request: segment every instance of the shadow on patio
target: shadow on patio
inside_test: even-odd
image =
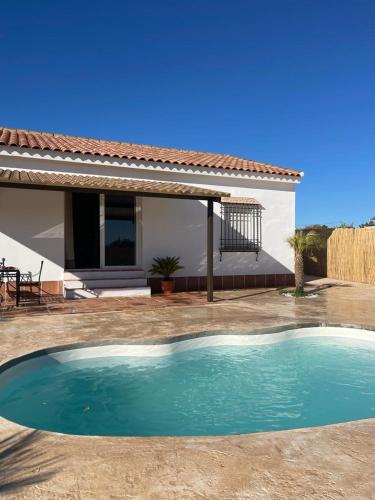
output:
[[[17,491],[25,487],[46,481],[58,472],[58,466],[62,460],[62,456],[51,456],[48,452],[44,451],[43,440],[43,435],[38,431],[20,431],[0,440],[0,496],[7,495],[11,496]]]

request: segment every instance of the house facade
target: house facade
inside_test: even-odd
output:
[[[184,269],[176,274],[176,290],[202,290],[207,288],[208,265],[212,267],[214,289],[277,286],[293,284],[294,255],[286,240],[295,230],[295,191],[302,178],[302,172],[229,156],[90,139],[55,134],[3,128],[0,133],[0,259],[5,259],[5,264],[36,275],[43,260],[43,294],[71,297],[93,297],[113,295],[146,295],[159,289],[159,280],[146,274],[154,257],[179,256]],[[210,205],[212,230],[212,262],[207,260],[207,209]]]

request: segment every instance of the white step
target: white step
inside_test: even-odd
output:
[[[131,288],[142,287],[147,285],[147,279],[143,277],[141,278],[133,278],[97,279],[73,280],[65,280],[64,285],[65,289],[69,289],[104,288]]]
[[[83,298],[88,299],[94,298],[113,297],[151,297],[151,287],[135,287],[133,288],[107,288],[85,289],[65,289],[65,299],[79,299]]]
[[[144,278],[145,274],[144,270],[140,269],[122,270],[101,270],[73,270],[64,272],[64,281],[77,280],[103,279],[130,278]]]

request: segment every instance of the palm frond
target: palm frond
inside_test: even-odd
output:
[[[166,256],[168,257],[156,257],[152,260],[154,261],[149,271],[151,275],[162,275],[165,279],[169,279],[171,275],[180,270],[184,268],[180,264],[180,257],[172,257]]]
[[[297,230],[294,236],[288,238],[287,240],[289,244],[294,250],[296,252],[302,254],[304,253],[309,254],[313,254],[317,250],[322,247],[323,242],[318,232],[312,230],[307,233],[302,232],[304,231]]]

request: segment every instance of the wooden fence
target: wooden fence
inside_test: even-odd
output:
[[[356,282],[375,284],[375,229],[371,228],[361,228],[357,229],[349,228],[338,228],[333,230],[331,229],[318,230],[323,242],[323,247],[316,253],[317,263],[306,258],[304,263],[306,274]]]
[[[333,231],[327,242],[327,277],[335,279],[366,283],[375,284],[375,229],[369,228],[352,229],[350,228],[338,228]]]

